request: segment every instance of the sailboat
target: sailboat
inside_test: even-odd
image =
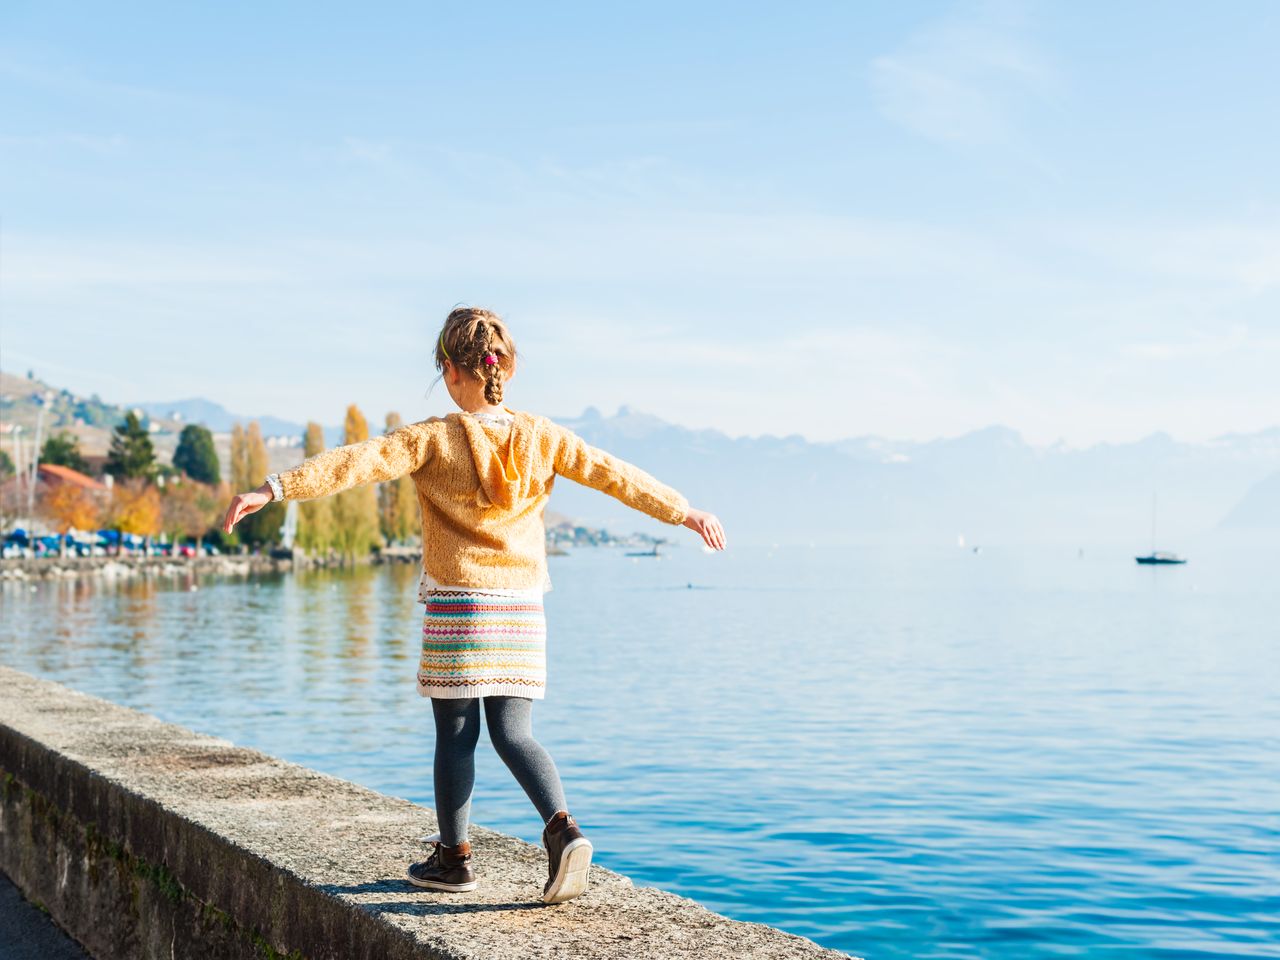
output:
[[[663,555],[659,553],[659,548],[660,544],[667,541],[658,540],[653,542],[652,549],[645,551],[635,551],[627,552],[624,556],[631,557],[659,557]]]
[[[1178,565],[1187,563],[1186,558],[1180,557],[1176,554],[1168,551],[1159,551],[1155,549],[1156,535],[1156,494],[1153,493],[1152,520],[1152,551],[1149,555],[1135,557],[1136,563],[1147,565]]]

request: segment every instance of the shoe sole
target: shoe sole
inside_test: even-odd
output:
[[[460,884],[450,884],[439,881],[424,881],[416,878],[406,871],[405,877],[411,883],[418,887],[439,890],[447,892],[463,892],[474,890],[478,885],[478,880]]]
[[[589,839],[582,837],[570,842],[562,852],[561,861],[557,874],[551,886],[542,896],[543,902],[551,904],[564,902],[579,896],[587,889],[593,849]]]

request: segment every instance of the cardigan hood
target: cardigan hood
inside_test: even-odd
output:
[[[537,422],[530,415],[503,407],[515,418],[510,426],[486,424],[475,417],[464,414],[450,414],[457,417],[465,430],[483,495],[489,503],[508,510],[519,502],[530,498],[533,477],[529,467],[534,452],[539,449],[536,442]],[[521,473],[520,464],[526,464],[525,472]]]

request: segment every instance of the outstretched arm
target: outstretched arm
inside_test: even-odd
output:
[[[588,444],[571,430],[556,425],[555,472],[577,482],[610,495],[634,509],[667,523],[685,526],[700,534],[707,545],[715,549],[724,549],[724,531],[717,518],[706,512],[692,509],[684,496],[635,465]]]
[[[431,418],[400,427],[387,434],[323,451],[305,460],[297,466],[278,475],[285,499],[306,500],[328,496],[356,486],[392,480],[423,467],[431,455],[431,424],[439,418]],[[272,501],[271,487],[264,483],[255,490],[237,495],[231,502],[223,524],[224,531],[229,533],[237,521]]]

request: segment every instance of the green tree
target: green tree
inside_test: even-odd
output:
[[[16,473],[16,469],[12,460],[8,453],[4,450],[0,450],[0,480],[5,480],[12,476]]]
[[[376,488],[370,483],[335,494],[333,509],[337,548],[344,558],[352,560],[365,556],[374,546],[381,546]],[[352,444],[368,439],[368,422],[355,404],[348,407],[344,428],[344,444]]]
[[[53,435],[47,438],[42,448],[40,459],[42,463],[60,465],[76,470],[82,473],[88,473],[88,466],[80,451],[78,438],[67,431],[60,431],[57,435]]]
[[[156,464],[154,450],[148,431],[141,423],[135,412],[131,410],[126,415],[124,422],[116,426],[113,433],[104,470],[119,480],[137,478],[150,479],[155,472]]]
[[[197,424],[187,424],[182,430],[177,448],[173,457],[173,465],[184,472],[192,479],[200,483],[217,486],[221,481],[220,467],[212,435],[207,427]]]
[[[327,497],[298,502],[297,547],[309,553],[326,552],[335,544],[333,503]],[[304,439],[304,457],[308,458],[325,450],[323,430],[319,423],[308,422]]]

